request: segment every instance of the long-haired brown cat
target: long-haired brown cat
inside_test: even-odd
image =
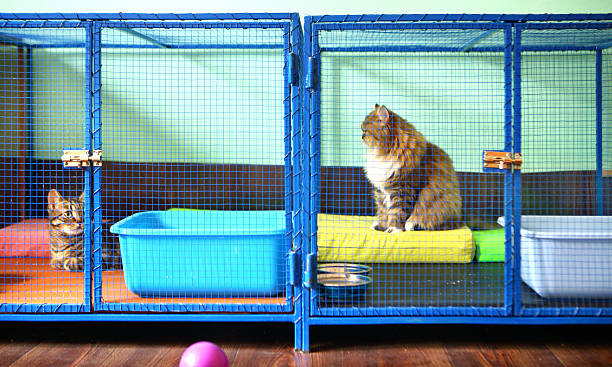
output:
[[[461,200],[459,192],[457,176],[449,156],[441,149],[435,145],[426,141],[425,137],[408,122],[383,106],[375,105],[375,109],[367,115],[362,124],[362,138],[367,148],[367,158],[365,168],[366,174],[373,187],[375,201],[377,208],[377,220],[373,223],[372,228],[391,233],[407,230],[435,230],[454,229],[461,226]]]

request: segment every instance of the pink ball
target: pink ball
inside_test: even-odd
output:
[[[204,341],[198,342],[191,345],[183,352],[179,365],[179,367],[228,367],[229,365],[228,359],[222,349],[213,343]]]

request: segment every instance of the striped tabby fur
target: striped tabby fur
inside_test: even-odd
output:
[[[48,206],[50,237],[51,268],[62,270],[80,271],[84,269],[84,237],[83,206],[84,193],[77,199],[62,197],[59,192],[53,189],[48,193]],[[102,226],[102,255],[103,269],[121,269],[121,260],[119,246],[116,237],[107,235],[109,225],[105,223]]]

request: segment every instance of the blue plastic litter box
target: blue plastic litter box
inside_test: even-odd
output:
[[[196,297],[207,296],[216,297],[278,294],[283,289],[284,283],[286,246],[284,241],[286,232],[285,213],[281,211],[193,211],[172,210],[137,213],[122,220],[112,226],[110,230],[119,236],[125,282],[130,291],[144,297]]]

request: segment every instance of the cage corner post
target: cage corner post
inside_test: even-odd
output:
[[[301,253],[301,270],[307,269],[307,257],[311,253],[313,236],[311,225],[312,201],[311,203],[312,195],[311,191],[312,187],[311,177],[312,151],[311,147],[312,141],[311,130],[312,118],[311,89],[308,85],[309,73],[309,60],[312,55],[312,34],[313,16],[304,16],[304,31],[303,50],[301,64],[303,72],[301,76],[302,94],[302,160],[303,167],[302,180],[302,227],[304,240]],[[306,271],[300,271],[302,278],[300,285],[300,292],[302,301],[301,314],[301,328],[300,337],[301,350],[306,352],[310,350],[310,325],[311,303],[311,292],[307,282],[308,276]]]
[[[521,44],[521,35],[523,27],[519,24],[515,24],[513,30],[514,30],[513,59],[513,104],[513,153],[521,153],[521,57],[522,53]],[[513,262],[512,266],[513,272],[513,306],[515,316],[519,315],[521,311],[521,290],[520,263],[521,259],[520,248],[520,235],[515,235],[512,242],[513,252]],[[512,174],[513,178],[512,182],[513,188],[513,219],[511,228],[513,233],[519,234],[521,228],[522,202],[521,197],[522,193],[521,184],[521,170],[513,170]]]
[[[513,143],[512,122],[513,124],[512,105],[513,98],[512,91],[512,72],[513,58],[512,51],[513,43],[512,24],[507,24],[504,30],[504,76],[505,80],[504,93],[505,98],[504,113],[504,151],[509,152],[513,152],[512,141]],[[504,249],[505,253],[504,266],[504,293],[505,315],[512,315],[514,306],[513,299],[515,279],[514,278],[513,250],[512,241],[512,228],[510,224],[505,227],[505,241]],[[504,194],[505,200],[504,213],[505,223],[512,223],[514,199],[513,190],[513,172],[507,169],[504,173]]]
[[[596,54],[595,74],[596,80],[596,92],[595,96],[596,100],[596,191],[595,195],[596,205],[596,216],[602,216],[604,212],[604,207],[603,203],[604,199],[604,194],[603,189],[604,185],[603,180],[603,66],[603,52],[601,47],[596,47]]]
[[[291,13],[291,71],[291,125],[292,185],[292,258],[290,269],[292,281],[293,300],[294,350],[302,350],[303,314],[302,316],[303,299],[300,274],[301,266],[300,260],[303,255],[304,238],[303,233],[303,202],[302,198],[303,162],[302,128],[303,120],[302,90],[301,75],[303,69],[301,64],[302,58],[303,36],[298,13]]]
[[[91,47],[88,54],[88,59],[91,63],[90,72],[88,80],[89,85],[88,92],[89,104],[91,111],[90,115],[91,121],[89,125],[91,129],[89,151],[102,150],[101,133],[101,29],[102,28],[100,22],[95,21],[90,24],[91,42],[87,44]],[[94,311],[102,302],[102,273],[101,268],[102,258],[101,251],[102,241],[101,226],[102,222],[101,199],[101,167],[92,165],[89,180],[89,192],[91,196],[89,202],[91,209],[89,212],[92,216],[90,223],[93,223],[90,246],[93,256],[89,257],[93,260],[93,271],[89,273],[93,276],[93,292],[91,298]]]

